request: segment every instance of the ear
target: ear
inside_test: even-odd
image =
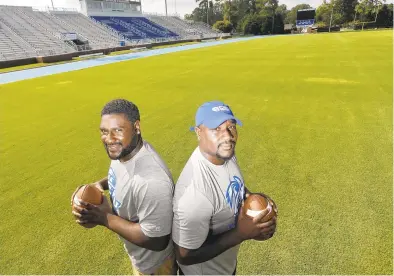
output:
[[[140,121],[138,120],[134,123],[134,127],[135,129],[137,134],[141,134],[140,123]]]
[[[201,129],[199,127],[195,127],[195,129],[194,129],[197,136],[197,138],[200,142]]]

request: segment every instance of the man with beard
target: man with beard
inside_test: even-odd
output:
[[[173,244],[170,237],[172,222],[172,201],[174,186],[171,174],[163,161],[150,144],[141,138],[140,115],[137,106],[125,99],[117,99],[106,104],[101,112],[101,120],[100,129],[102,142],[111,161],[108,177],[91,184],[102,190],[109,190],[110,197],[112,204],[112,210],[105,196],[103,202],[99,207],[82,201],[80,206],[76,206],[77,211],[72,213],[77,217],[77,224],[94,224],[101,225],[118,234],[132,263],[134,275],[165,275],[176,274],[177,269],[173,249]]]
[[[245,186],[243,177],[234,155],[236,142],[238,137],[236,125],[241,123],[233,114],[229,106],[220,101],[206,102],[198,108],[193,129],[197,135],[198,145],[187,162],[175,186],[173,205],[174,216],[172,234],[180,275],[235,275],[239,245],[245,240],[257,238],[262,241],[271,238],[276,230],[276,216],[271,219],[264,217],[269,213],[268,209],[252,219],[246,217],[242,208],[243,199],[251,194]]]

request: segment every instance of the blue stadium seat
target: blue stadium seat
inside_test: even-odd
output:
[[[107,25],[123,35],[129,39],[161,38],[178,37],[179,35],[155,23],[144,17],[120,17],[98,16],[92,16],[93,19]]]

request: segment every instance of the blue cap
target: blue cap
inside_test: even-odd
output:
[[[212,102],[207,102],[201,105],[198,109],[195,118],[195,126],[198,126],[202,124],[206,126],[206,127],[210,129],[214,129],[221,125],[224,122],[228,120],[235,120],[238,125],[242,126],[241,121],[236,118],[233,114],[229,106],[220,101],[210,101]],[[195,127],[191,127],[190,130],[194,130]]]

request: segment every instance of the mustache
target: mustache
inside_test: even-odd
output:
[[[117,145],[121,145],[120,146],[123,144],[119,143],[115,143],[109,144],[104,143],[105,147]]]
[[[229,140],[230,141],[225,141],[221,143],[219,143],[218,148],[223,145],[230,144],[232,144],[234,146],[236,144],[235,141]]]

